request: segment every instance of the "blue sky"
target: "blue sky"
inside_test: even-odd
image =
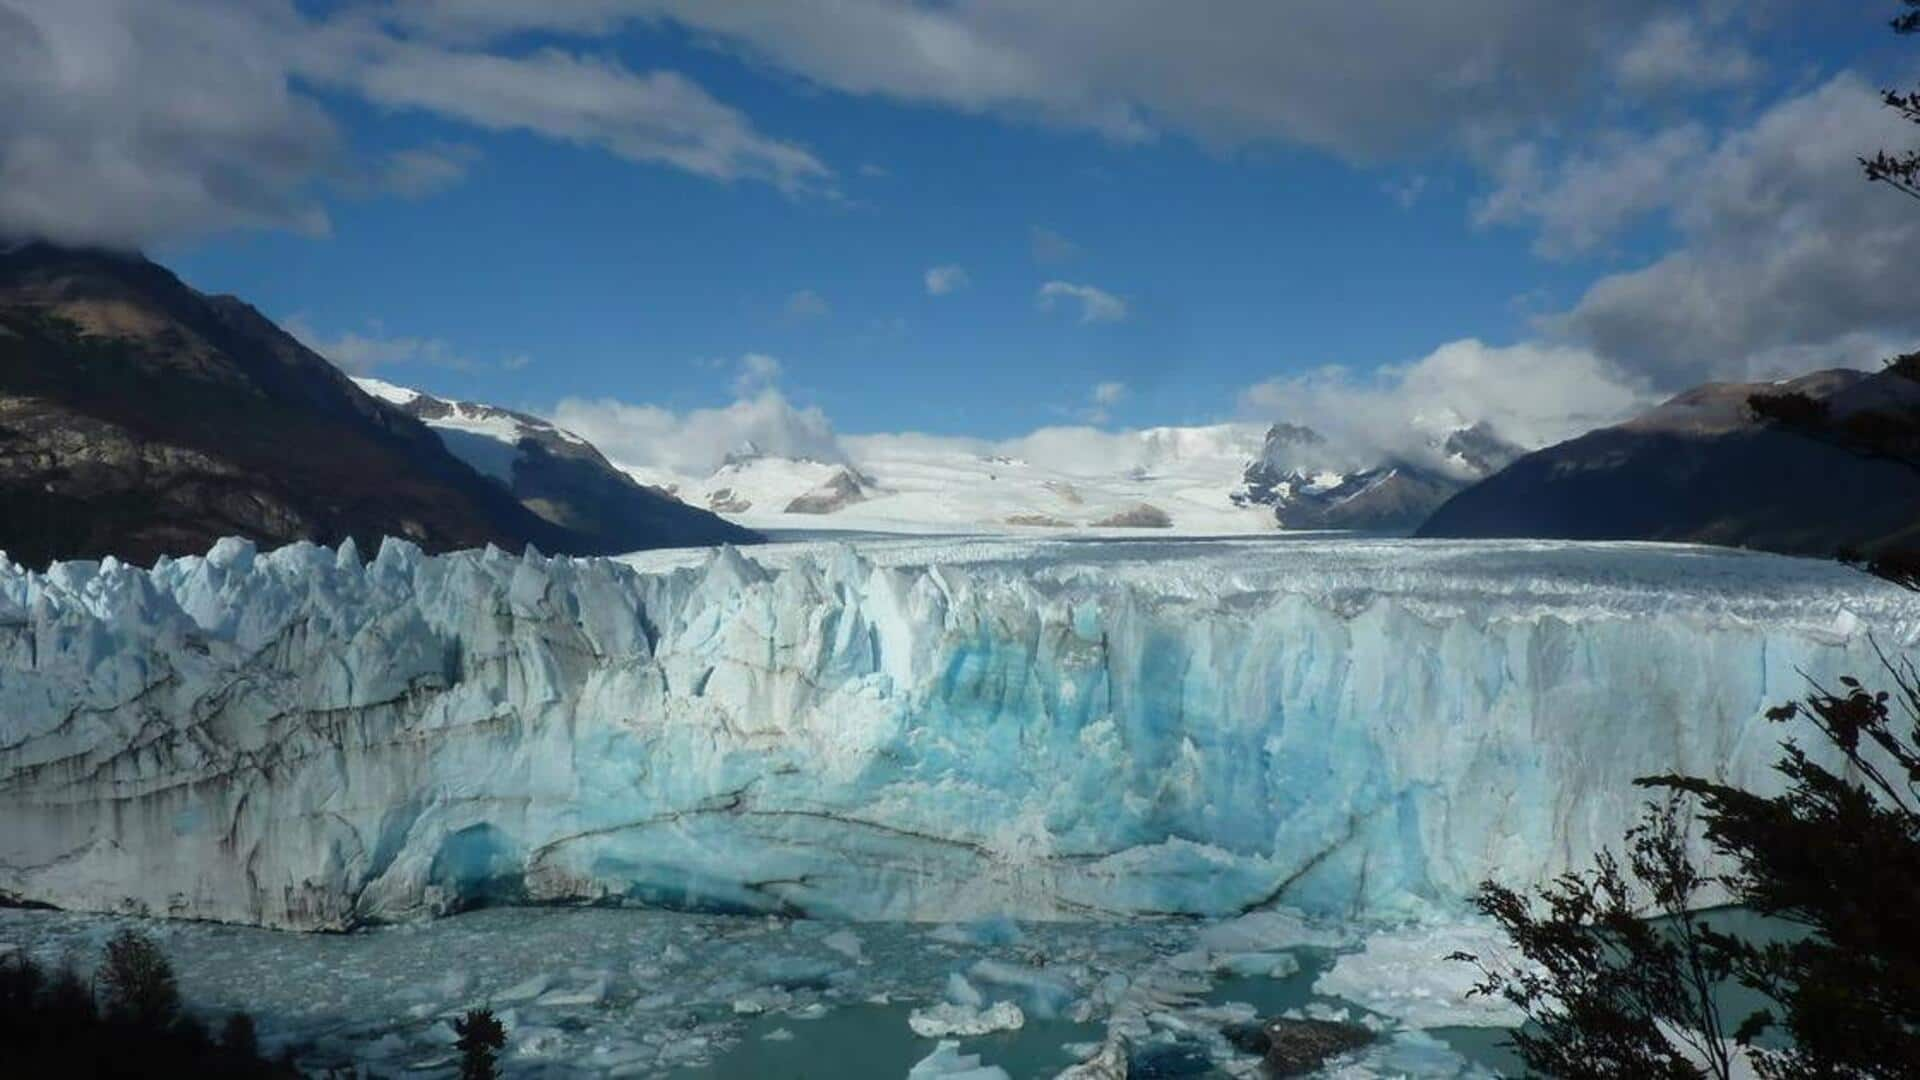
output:
[[[1911,228],[1892,193],[1868,189],[1850,158],[1902,133],[1871,101],[1874,87],[1911,73],[1919,45],[1884,32],[1890,3],[1637,3],[1576,15],[1522,0],[1472,0],[1436,15],[1389,3],[1020,5],[872,0],[838,5],[581,0],[549,10],[489,0],[427,0],[390,6],[88,1],[71,12],[0,0],[0,19],[26,19],[50,61],[0,89],[70,103],[75,69],[99,83],[103,114],[0,129],[0,150],[68,139],[79,162],[122,153],[157,191],[90,190],[53,170],[13,171],[17,195],[0,199],[0,225],[70,239],[141,244],[201,289],[241,294],[347,367],[436,392],[550,411],[563,400],[652,405],[676,415],[771,393],[780,409],[815,409],[840,433],[918,431],[999,439],[1055,424],[1130,426],[1355,412],[1386,428],[1439,400],[1454,419],[1492,418],[1525,442],[1564,434],[1573,401],[1620,409],[1702,379],[1870,361],[1920,331],[1902,297],[1862,285],[1879,268],[1805,254],[1810,237],[1837,251]],[[256,58],[238,86],[203,72],[207,43]],[[88,67],[117,30],[138,43],[125,75]],[[107,134],[133,114],[179,142]],[[236,114],[204,118],[208,85]],[[939,295],[926,282],[934,267],[960,267]],[[139,103],[109,115],[118,78]],[[1795,322],[1782,294],[1817,309]]]

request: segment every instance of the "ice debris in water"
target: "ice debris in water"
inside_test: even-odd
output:
[[[116,927],[138,924],[153,934],[177,965],[183,997],[209,1019],[239,1007],[254,1013],[270,1053],[291,1046],[310,1071],[352,1065],[387,1075],[444,1069],[452,1063],[449,1021],[473,1005],[491,1003],[510,1032],[506,1074],[654,1075],[688,1067],[727,1076],[734,1055],[758,1046],[805,1061],[830,1060],[847,1032],[896,1031],[901,1052],[892,1070],[849,1075],[844,1080],[894,1080],[927,1051],[919,1038],[963,1038],[962,1032],[1002,1029],[989,1056],[1001,1055],[1012,1038],[1050,1047],[1050,1057],[996,1060],[1019,1075],[1046,1075],[1073,1067],[1081,1080],[1109,1080],[1132,1053],[1206,1059],[1230,1073],[1251,1063],[1225,1040],[1222,1028],[1264,1016],[1237,997],[1265,978],[1239,979],[1216,964],[1170,963],[1200,952],[1209,926],[1167,922],[1026,924],[1017,945],[951,945],[929,941],[923,928],[905,924],[862,925],[861,965],[827,942],[846,929],[829,924],[636,910],[495,908],[443,920],[336,935],[292,935],[213,924],[153,922],[72,913],[0,910],[0,952],[22,951],[53,964],[69,953],[92,958]],[[1417,1003],[1421,1023],[1474,1023],[1473,1005],[1403,992],[1408,987],[1434,984],[1437,953],[1426,969],[1415,962],[1433,948],[1472,942],[1471,930],[1435,931],[1423,943],[1403,927],[1385,932],[1389,951],[1402,950],[1407,963],[1380,966],[1373,977],[1395,986],[1355,984],[1383,1009]],[[1399,1018],[1315,994],[1308,980],[1289,980],[1289,999],[1304,1015],[1357,1021],[1398,1043],[1396,1062],[1422,1054],[1448,1063],[1414,1075],[1456,1076],[1464,1063],[1447,1048],[1407,1043]],[[1319,971],[1350,959],[1310,949],[1289,955]],[[1027,1011],[1034,1000],[1066,1001],[1054,1018]]]

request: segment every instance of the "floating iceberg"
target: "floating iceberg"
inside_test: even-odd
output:
[[[1224,542],[917,541],[652,555],[629,563],[471,552],[432,557],[392,540],[373,557],[301,544],[263,555],[241,540],[150,568],[70,562],[36,574],[0,561],[0,895],[82,909],[133,911],[299,928],[337,928],[502,902],[585,900],[878,920],[1065,919],[1155,913],[1234,914],[1283,903],[1311,914],[1382,919],[1449,911],[1486,875],[1525,885],[1587,862],[1633,818],[1636,775],[1680,769],[1764,785],[1781,735],[1761,714],[1818,679],[1874,669],[1872,645],[1909,645],[1920,619],[1913,596],[1832,564],[1672,546],[1290,539]]]

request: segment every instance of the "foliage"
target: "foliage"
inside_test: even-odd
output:
[[[1749,407],[1756,417],[1762,420],[1790,427],[1818,427],[1826,422],[1829,410],[1826,402],[1796,390],[1776,393],[1755,393],[1748,398]]]
[[[1839,752],[1843,766],[1836,772],[1788,741],[1777,768],[1789,783],[1785,794],[1768,798],[1696,777],[1664,776],[1643,782],[1690,796],[1700,806],[1709,844],[1739,867],[1723,879],[1734,899],[1758,912],[1797,924],[1811,932],[1796,941],[1758,945],[1730,938],[1717,946],[1735,978],[1777,1002],[1780,1013],[1758,1012],[1741,1025],[1748,1037],[1776,1027],[1791,1037],[1791,1047],[1758,1054],[1764,1075],[1909,1077],[1920,1073],[1920,695],[1920,678],[1911,663],[1884,663],[1897,692],[1874,692],[1847,678],[1838,693],[1819,688],[1804,701],[1770,711],[1774,721],[1804,720],[1817,727]]]
[[[169,999],[149,981],[144,992],[127,996],[116,1009],[102,1010],[88,985],[69,961],[50,975],[28,955],[17,954],[0,961],[0,1074],[24,1077],[89,1076],[190,1076],[229,1080],[261,1080],[299,1076],[290,1062],[271,1063],[258,1056],[251,1020],[238,1013],[227,1022],[220,1046],[213,1045],[200,1021],[180,1014],[177,994]],[[116,937],[124,970],[150,976],[166,959],[143,938],[146,948],[129,949]],[[103,983],[114,956],[112,944],[97,981]]]
[[[258,1046],[257,1035],[252,1018],[244,1012],[234,1012],[228,1016],[222,1028],[220,1043],[222,1050],[232,1057],[243,1059],[251,1059],[258,1056]]]
[[[1804,701],[1770,710],[1770,720],[1810,722],[1831,744],[1839,762],[1831,768],[1788,739],[1776,768],[1787,783],[1783,794],[1766,796],[1696,777],[1669,775],[1640,780],[1669,798],[1628,835],[1628,874],[1608,855],[1592,874],[1564,876],[1535,900],[1489,882],[1476,898],[1479,908],[1501,926],[1529,967],[1496,970],[1484,964],[1478,992],[1503,996],[1521,1009],[1530,1022],[1513,1040],[1528,1068],[1555,1077],[1729,1077],[1731,1062],[1725,1040],[1739,1044],[1761,1076],[1770,1078],[1909,1077],[1920,1075],[1920,671],[1882,659],[1897,692],[1874,692],[1847,678],[1837,693],[1817,687]],[[1736,903],[1805,931],[1790,940],[1756,943],[1706,927],[1694,910],[1710,899],[1717,885]],[[1704,876],[1689,859],[1681,808],[1694,808],[1708,845],[1736,869],[1722,876]],[[1713,988],[1730,981],[1762,994],[1773,1005],[1741,1018],[1723,1016]]]
[[[497,1075],[495,1064],[496,1052],[505,1046],[505,1028],[489,1008],[471,1009],[464,1017],[452,1021],[457,1037],[456,1046],[461,1054],[461,1080],[493,1080]]]
[[[1890,153],[1882,149],[1871,157],[1858,159],[1870,181],[1885,183],[1915,198],[1920,198],[1920,151],[1909,150]],[[1882,93],[1883,103],[1911,122],[1920,123],[1920,92],[1904,92],[1888,89]],[[1908,34],[1920,32],[1920,0],[1900,0],[1905,9],[1890,21],[1895,33]]]
[[[1480,965],[1483,977],[1473,992],[1504,997],[1527,1015],[1530,1024],[1512,1035],[1512,1042],[1529,1069],[1566,1080],[1631,1077],[1689,1080],[1704,1076],[1727,1080],[1733,1064],[1713,994],[1730,967],[1696,909],[1708,880],[1692,865],[1677,802],[1648,806],[1641,823],[1627,834],[1628,866],[1603,852],[1593,873],[1564,875],[1540,894],[1546,913],[1538,915],[1530,898],[1493,882],[1484,883],[1474,903],[1500,926],[1529,965],[1497,969],[1466,953],[1452,958]]]
[[[111,1019],[155,1029],[165,1028],[179,1014],[180,1000],[171,965],[152,939],[134,930],[124,929],[115,934],[106,945],[104,962],[96,977],[102,1005]]]

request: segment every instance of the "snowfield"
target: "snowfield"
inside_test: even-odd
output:
[[[1764,786],[1782,731],[1760,715],[1817,680],[1874,670],[1874,647],[1912,644],[1920,610],[1913,595],[1829,563],[1672,546],[1287,539],[1135,542],[932,538],[650,554],[618,562],[472,552],[433,557],[391,541],[373,558],[301,544],[263,555],[238,540],[146,571],[109,561],[0,572],[0,891],[72,909],[143,912],[315,930],[406,919],[487,902],[589,900],[866,920],[1095,919],[1167,913],[1230,915],[1275,904],[1361,922],[1452,914],[1487,875],[1523,885],[1584,864],[1633,817],[1636,775],[1682,769]]]
[[[1035,436],[1028,456],[964,452],[942,441],[880,436],[849,439],[856,454],[851,462],[804,460],[748,452],[737,455],[709,475],[689,476],[658,468],[623,466],[638,481],[674,492],[681,499],[757,530],[825,529],[895,533],[957,532],[1003,534],[1134,533],[1188,535],[1274,532],[1277,528],[1273,506],[1235,504],[1230,496],[1244,486],[1244,470],[1261,456],[1263,429],[1250,425],[1223,424],[1204,427],[1162,428],[1079,436],[1098,439],[1098,454],[1062,437]],[[861,497],[826,513],[789,512],[790,505],[843,472],[861,477]],[[1103,525],[1142,505],[1164,514],[1165,525]]]

